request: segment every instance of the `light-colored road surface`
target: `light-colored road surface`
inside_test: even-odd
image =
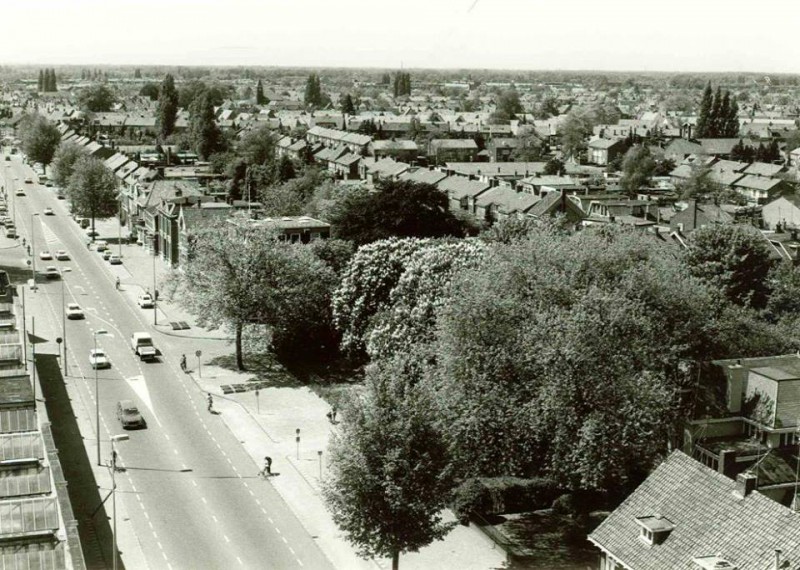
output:
[[[117,401],[128,398],[136,402],[148,423],[147,429],[129,432],[130,440],[116,445],[124,472],[117,474],[118,496],[129,517],[127,524],[135,533],[149,568],[229,569],[234,568],[331,568],[328,561],[269,483],[256,476],[258,469],[218,416],[208,413],[205,398],[189,377],[179,371],[178,356],[202,347],[204,342],[152,334],[162,354],[159,362],[141,363],[130,350],[129,337],[135,331],[151,331],[152,311],[139,309],[128,296],[114,290],[115,276],[128,276],[124,265],[112,267],[86,245],[86,235],[68,214],[66,201],[57,200],[51,188],[23,182],[33,172],[16,157],[0,163],[6,189],[25,188],[25,197],[10,196],[19,233],[34,243],[37,273],[49,265],[71,269],[62,281],[38,279],[38,293],[26,292],[29,317],[36,316],[36,335],[51,342],[62,335],[62,301],[75,302],[83,307],[87,319],[65,322],[70,379],[75,379],[80,402],[74,407],[89,415],[80,423],[93,431],[82,435],[94,445],[95,380],[87,357],[93,345],[93,331],[106,330],[109,335],[96,335],[97,343],[110,357],[112,369],[98,371],[101,460],[105,463],[111,454],[109,435],[124,433],[114,413]],[[43,249],[69,251],[70,261],[39,261],[38,254]],[[12,245],[13,241],[2,236],[0,247]],[[50,206],[56,215],[43,216],[43,209]],[[89,460],[96,462],[94,451]]]

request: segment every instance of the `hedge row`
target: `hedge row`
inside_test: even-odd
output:
[[[493,478],[472,478],[465,481],[454,491],[453,510],[462,519],[468,517],[470,513],[475,512],[494,515],[508,513],[517,513],[549,508],[551,503],[566,491],[553,480],[541,478],[527,479],[511,477],[497,477]]]

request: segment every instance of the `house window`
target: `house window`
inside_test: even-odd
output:
[[[292,243],[296,243],[300,242],[301,239],[301,235],[298,233],[293,233],[291,234],[290,235],[290,239]]]
[[[641,530],[640,538],[645,542],[648,544],[652,545],[653,543],[653,533],[649,529],[643,528]]]
[[[311,235],[310,240],[312,241],[316,240],[321,239],[321,233],[319,232],[311,232]]]

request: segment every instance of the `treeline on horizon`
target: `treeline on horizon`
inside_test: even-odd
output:
[[[642,71],[550,70],[510,70],[457,68],[449,69],[405,68],[401,70],[412,73],[414,84],[434,83],[446,81],[469,81],[481,83],[489,81],[527,83],[581,83],[588,86],[622,85],[626,83],[640,82],[661,84],[665,83],[674,88],[704,88],[709,81],[721,86],[784,85],[793,86],[800,85],[800,74],[752,72],[688,72]],[[224,80],[247,79],[273,79],[306,78],[310,72],[319,73],[322,77],[337,81],[352,79],[380,84],[385,73],[396,73],[398,68],[360,68],[248,66],[124,65],[75,65],[57,65],[56,70],[60,77],[80,78],[82,69],[102,70],[108,72],[109,78],[134,78],[137,69],[142,80],[160,78],[168,73],[179,79],[191,80],[210,77]],[[25,79],[35,76],[42,65],[0,65],[0,78],[8,80]]]

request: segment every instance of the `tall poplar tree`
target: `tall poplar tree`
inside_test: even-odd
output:
[[[190,133],[194,148],[202,160],[207,160],[213,154],[221,150],[223,146],[222,135],[216,122],[212,97],[209,92],[205,91],[194,100],[190,108]]]
[[[268,103],[264,94],[262,81],[259,79],[257,83],[256,90],[256,105],[264,105]]]
[[[704,138],[708,136],[709,128],[709,123],[711,119],[711,113],[713,101],[713,93],[709,82],[704,90],[701,102],[695,130],[695,138]]]
[[[178,105],[178,93],[175,87],[173,75],[167,73],[161,85],[159,96],[159,104],[157,114],[157,120],[159,131],[164,139],[173,133],[177,117]]]
[[[43,70],[40,70],[39,72],[37,90],[39,92],[43,92],[44,90],[44,74]]]

